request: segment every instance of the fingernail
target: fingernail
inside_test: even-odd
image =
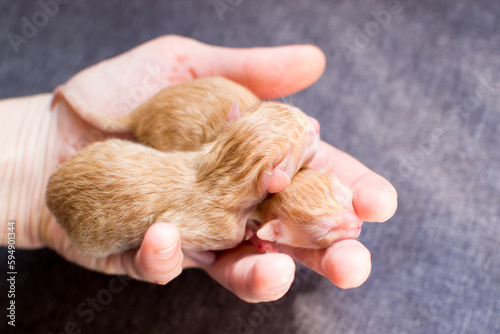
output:
[[[295,270],[288,270],[284,272],[280,280],[280,285],[284,285],[289,283],[294,279],[295,275]]]
[[[294,271],[286,271],[277,282],[278,283],[275,288],[272,288],[267,291],[267,297],[273,299],[277,297],[280,296],[289,289],[290,285],[294,278]]]
[[[157,259],[162,260],[166,260],[170,258],[175,252],[177,248],[177,244],[174,245],[166,249],[160,250],[159,250],[155,252]]]

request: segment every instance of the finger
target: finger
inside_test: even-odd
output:
[[[180,245],[180,236],[178,231],[173,225],[166,223],[156,223],[148,229],[140,248],[135,254],[123,254],[123,266],[127,274],[135,278],[148,281],[153,281],[159,284],[166,284],[181,273],[182,269],[183,256]]]
[[[106,257],[98,258],[86,255],[79,251],[67,236],[65,230],[54,220],[52,220],[45,226],[46,230],[41,234],[45,244],[56,251],[68,260],[88,269],[114,275],[127,275],[135,279],[163,284],[167,283],[180,274],[182,270],[183,255],[180,246],[180,236],[178,231],[173,225],[165,223],[156,223],[148,229],[141,246],[139,250],[132,250],[117,254],[113,254]]]
[[[357,214],[361,220],[369,222],[383,222],[392,217],[397,207],[397,193],[394,187],[386,179],[372,171],[350,155],[322,141],[321,140],[316,156],[309,166],[328,175],[333,175],[339,178],[342,183],[352,188],[353,192],[353,204]]]
[[[336,243],[327,249],[320,264],[320,268],[325,276],[336,285],[344,289],[357,287],[366,281],[371,271],[371,256],[369,250],[362,244],[358,241],[354,240],[344,240]]]
[[[176,49],[180,54],[184,53],[184,44],[191,39],[183,38],[170,38],[162,37],[142,44],[124,53],[91,66],[77,73],[66,82],[55,90],[52,107],[64,99],[83,119],[95,126],[99,125],[95,118],[95,113],[113,117],[119,117],[129,113],[162,89],[170,85],[193,79],[194,77],[187,67],[181,64],[182,58],[177,56]]]
[[[262,254],[254,247],[248,244],[243,244],[232,250],[221,253],[214,264],[204,268],[213,278],[240,298],[248,302],[254,302],[273,301],[282,297],[289,289],[293,281],[295,272],[295,266],[294,262],[288,255],[276,253]]]
[[[192,39],[173,35],[168,35],[147,42],[125,53],[92,66],[78,73],[56,90],[52,105],[63,99],[85,120],[96,126],[95,113],[116,117],[122,116],[129,113],[160,90],[170,85],[205,76],[224,76],[245,85],[262,98],[276,98],[296,92],[309,86],[321,76],[325,67],[325,56],[319,48],[311,45],[301,45],[242,49],[211,46]],[[107,94],[101,94],[104,89]]]
[[[195,77],[216,76],[223,76],[240,83],[247,87],[263,99],[272,98],[277,98],[297,92],[311,85],[319,79],[324,71],[326,62],[325,54],[317,47],[312,45],[292,45],[275,47],[237,48],[220,47],[207,45],[193,40],[188,40],[183,56],[187,58],[185,64],[189,66]]]
[[[365,282],[369,275],[371,270],[371,255],[367,248],[358,241],[350,239],[351,240],[343,240],[335,243],[326,250],[299,249],[286,246],[279,246],[280,251],[290,254],[293,258],[326,277],[334,284],[339,287],[345,289],[358,287]]]

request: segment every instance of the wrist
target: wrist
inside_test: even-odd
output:
[[[57,113],[50,111],[51,94],[41,94],[35,96],[7,99],[0,102],[0,118],[3,122],[0,126],[1,149],[0,160],[0,180],[1,184],[0,195],[0,245],[6,245],[8,221],[14,220],[16,224],[16,246],[23,248],[34,248],[43,246],[40,238],[39,227],[43,219],[50,219],[45,203],[45,190],[48,178],[55,166],[48,164],[49,148],[53,147],[56,131]]]

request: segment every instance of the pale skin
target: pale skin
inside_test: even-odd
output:
[[[46,181],[58,164],[66,160],[80,148],[108,135],[83,120],[90,113],[96,112],[116,116],[129,112],[164,87],[199,77],[212,76],[223,76],[246,86],[262,99],[277,98],[299,91],[313,84],[323,73],[325,66],[325,55],[315,46],[301,45],[266,48],[238,49],[211,46],[180,36],[165,36],[146,43],[124,54],[93,66],[78,74],[59,90],[60,97],[50,110],[51,94],[0,101],[0,135],[4,144],[0,158],[2,188],[0,194],[0,245],[7,245],[7,220],[16,219],[16,247],[28,249],[49,247],[70,261],[89,269],[110,274],[121,274],[145,281],[166,284],[187,268],[200,267],[221,284],[245,301],[256,302],[277,300],[287,292],[293,280],[296,261],[303,263],[343,289],[360,286],[368,277],[371,269],[371,260],[369,250],[357,240],[346,240],[335,243],[325,250],[308,250],[279,246],[280,253],[263,254],[251,244],[245,243],[233,249],[219,253],[215,261],[209,265],[200,265],[182,254],[178,230],[167,222],[156,224],[150,227],[139,249],[103,258],[93,258],[82,254],[72,245],[65,232],[46,208],[44,198]],[[322,141],[311,167],[336,176],[346,185],[353,189],[353,205],[360,219],[367,222],[384,222],[392,216],[397,206],[397,194],[393,186],[384,178],[370,170],[351,156]]]

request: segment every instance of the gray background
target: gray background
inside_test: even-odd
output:
[[[343,291],[307,269],[300,267],[292,290],[279,302],[255,305],[243,303],[200,271],[188,270],[165,287],[127,280],[121,291],[106,296],[109,283],[118,285],[114,278],[85,270],[71,264],[49,250],[17,251],[17,333],[54,333],[64,331],[67,323],[73,320],[83,333],[500,333],[500,137],[498,127],[500,119],[500,2],[488,0],[469,1],[459,0],[421,1],[399,0],[401,12],[384,17],[383,28],[374,18],[394,2],[389,0],[299,1],[280,1],[216,0],[231,4],[232,10],[219,17],[212,1],[70,1],[15,53],[6,37],[9,31],[21,35],[22,17],[31,19],[41,8],[37,1],[3,1],[0,5],[0,99],[51,91],[78,71],[101,60],[114,56],[154,37],[165,34],[179,34],[213,44],[242,47],[279,45],[291,43],[314,43],[323,49],[328,61],[325,73],[316,85],[290,98],[292,102],[320,120],[323,139],[348,152],[394,183],[399,193],[399,208],[393,219],[384,224],[366,224],[360,238],[372,252],[373,270],[367,282],[358,289]],[[91,298],[102,298],[107,304],[92,317],[88,312]],[[4,301],[6,262],[4,248],[1,252],[2,297]],[[10,330],[2,314],[0,331]]]

